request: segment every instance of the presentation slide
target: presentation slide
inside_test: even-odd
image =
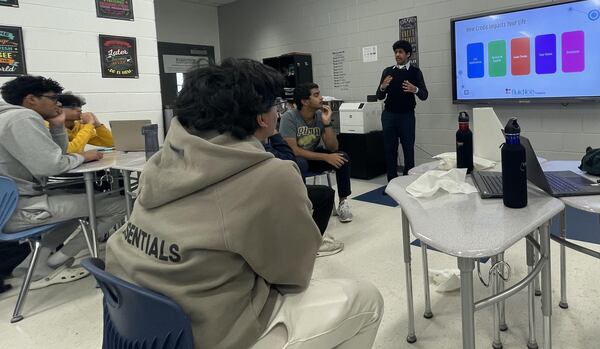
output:
[[[455,45],[455,84],[457,100],[524,99],[549,98],[593,97],[600,96],[600,0],[590,0],[550,6],[462,20],[454,21]]]

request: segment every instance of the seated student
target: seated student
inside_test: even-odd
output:
[[[68,139],[64,128],[65,118],[58,98],[63,89],[56,81],[38,76],[21,76],[7,82],[0,88],[2,97],[7,104],[0,102],[0,175],[10,177],[16,182],[20,196],[17,207],[4,229],[6,233],[14,232],[37,226],[88,216],[88,206],[86,194],[69,194],[62,191],[45,191],[44,187],[48,176],[54,176],[68,171],[87,161],[93,161],[102,158],[102,154],[95,151],[87,151],[80,154],[66,154]],[[110,228],[124,216],[125,208],[122,198],[107,196],[96,200],[99,237],[106,233]],[[72,257],[87,246],[83,237],[80,233],[76,238],[69,241],[54,257],[55,262]],[[73,230],[58,230],[47,235],[55,234],[52,240],[60,233],[69,234],[63,239],[58,239],[58,243],[67,238]],[[45,126],[45,121],[49,123],[49,128]],[[52,249],[56,246],[45,246]]]
[[[128,224],[109,239],[107,247],[107,270],[117,276],[170,297],[181,306],[191,320],[196,348],[283,348],[286,339],[292,344],[287,348],[371,348],[382,314],[383,301],[377,289],[369,283],[341,279],[310,281],[321,236],[311,216],[311,205],[297,167],[292,161],[282,161],[265,151],[261,141],[253,136],[262,121],[274,126],[277,116],[275,99],[283,88],[282,76],[272,68],[251,60],[226,59],[220,64],[196,69],[187,73],[176,103],[176,112],[162,149],[146,163],[139,185],[139,195]],[[272,343],[281,340],[280,346]]]
[[[335,254],[342,251],[344,247],[343,243],[332,238],[324,235],[334,206],[334,198],[335,194],[334,190],[327,186],[317,185],[306,185],[308,197],[311,202],[313,209],[312,216],[319,229],[320,232],[323,237],[323,241],[317,253],[317,257],[321,257]],[[273,125],[265,123],[258,120],[259,127],[255,133],[255,137],[259,139],[264,139],[266,134],[271,133],[264,144],[265,150],[271,153],[277,158],[284,160],[297,161],[293,151],[283,139],[276,129],[272,130]]]
[[[113,139],[111,131],[99,121],[99,119],[91,112],[82,113],[82,106],[86,104],[85,99],[81,97],[68,92],[60,95],[58,100],[62,105],[66,118],[65,125],[69,141],[67,149],[67,153],[79,153],[83,152],[86,145],[88,144],[105,147],[113,147]]]
[[[323,100],[318,85],[313,83],[305,83],[297,86],[294,91],[294,97],[297,109],[288,111],[282,115],[279,132],[293,150],[303,177],[307,176],[308,171],[318,173],[329,170],[335,170],[338,188],[339,204],[337,211],[339,220],[343,223],[352,221],[353,217],[347,199],[351,193],[350,174],[350,161],[347,154],[338,150],[338,141],[331,124],[331,118],[332,112],[329,106],[323,104]],[[322,141],[325,148],[319,147]]]

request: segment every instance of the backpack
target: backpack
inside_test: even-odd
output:
[[[586,153],[583,157],[581,161],[581,166],[580,164],[579,169],[592,175],[600,176],[600,148],[594,149],[590,147],[586,147]]]

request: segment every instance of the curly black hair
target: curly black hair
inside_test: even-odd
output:
[[[303,100],[310,99],[312,89],[317,89],[320,87],[315,83],[300,83],[294,90],[294,99],[296,106],[297,110],[301,110],[303,106],[301,102]]]
[[[58,100],[62,105],[63,107],[68,108],[81,108],[84,104],[85,106],[86,102],[84,98],[80,96],[72,94],[71,92],[66,92],[58,96]]]
[[[206,131],[213,130],[222,134],[228,132],[238,139],[244,139],[255,133],[259,126],[256,120],[257,115],[268,112],[273,105],[276,98],[283,96],[284,79],[282,75],[274,69],[270,67],[253,60],[228,58],[222,61],[221,65],[211,64],[206,67],[196,68],[185,75],[184,84],[175,102],[175,112],[180,123],[188,130]]]
[[[398,49],[402,49],[406,54],[412,54],[413,50],[412,44],[409,42],[405,40],[399,40],[395,42],[392,47],[394,52]]]
[[[59,94],[63,91],[63,87],[59,83],[54,80],[40,76],[23,75],[4,83],[0,89],[2,98],[8,103],[14,105],[22,105],[25,97],[30,94],[38,96],[48,92],[54,92]]]

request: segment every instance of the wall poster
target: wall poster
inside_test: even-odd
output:
[[[104,78],[138,78],[138,69],[136,45],[136,38],[116,36],[100,35],[99,40],[102,76]]]
[[[23,40],[22,31],[21,27],[0,26],[0,76],[18,76],[27,74],[25,60]]]
[[[413,51],[410,60],[410,64],[418,65],[418,36],[417,19],[416,15],[411,17],[401,18],[399,21],[399,36],[400,40],[405,40],[410,42],[413,47]]]
[[[97,17],[102,18],[116,19],[123,20],[134,20],[133,8],[132,4],[132,0],[96,0],[96,7]]]
[[[15,7],[19,7],[18,0],[0,0],[0,6],[6,6]]]

